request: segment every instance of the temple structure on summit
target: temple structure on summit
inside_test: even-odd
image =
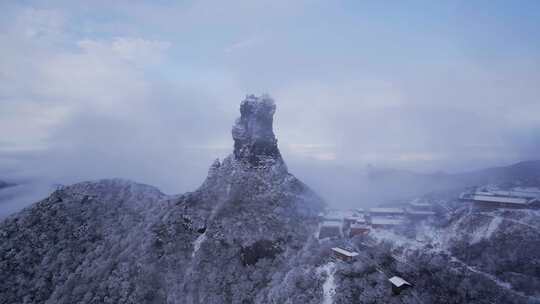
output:
[[[536,209],[540,208],[540,192],[535,192],[531,191],[527,192],[521,191],[516,191],[508,190],[510,191],[495,190],[487,188],[478,188],[473,191],[461,194],[460,200],[471,203],[475,206],[480,208],[487,209],[507,208],[522,209]]]

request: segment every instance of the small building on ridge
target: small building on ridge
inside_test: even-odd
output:
[[[392,286],[392,292],[397,295],[401,293],[404,289],[411,287],[412,287],[412,284],[411,284],[402,278],[398,276],[394,276],[389,279],[388,279]]]
[[[352,223],[349,230],[349,237],[353,237],[359,235],[367,235],[370,231],[370,226],[366,223]]]
[[[318,240],[319,239],[335,237],[342,237],[343,233],[342,232],[342,222],[334,221],[327,221],[329,220],[322,222],[319,228]]]
[[[358,254],[357,252],[351,251],[339,247],[335,247],[331,249],[333,254],[335,258],[346,262],[352,261]]]

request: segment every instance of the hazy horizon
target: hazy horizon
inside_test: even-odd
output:
[[[167,1],[116,2],[27,1],[0,4],[0,133],[0,179],[38,177],[61,183],[118,176],[154,185],[170,194],[196,189],[202,182],[212,161],[232,153],[231,125],[239,114],[239,104],[246,94],[271,94],[277,105],[274,126],[282,154],[292,173],[309,182],[311,175],[321,175],[322,188],[335,188],[334,179],[324,179],[325,174],[339,175],[343,168],[359,172],[369,165],[422,172],[461,172],[537,159],[540,151],[540,39],[536,33],[540,25],[540,2],[520,1],[520,6],[500,1],[463,1],[441,2],[415,1],[408,3],[358,1],[235,1],[231,2],[189,1],[178,4]]]

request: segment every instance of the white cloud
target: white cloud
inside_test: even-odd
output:
[[[253,38],[246,39],[232,44],[226,47],[224,51],[227,53],[231,53],[237,51],[247,49],[249,49],[255,46],[260,45],[263,41],[264,40],[260,37],[251,37]]]
[[[1,107],[0,116],[0,130],[5,130],[2,134],[2,141],[10,143],[8,145],[0,147],[0,151],[43,149],[46,145],[52,128],[53,128],[66,119],[68,113],[63,108],[55,107],[50,107],[43,104],[23,102],[4,102]]]
[[[156,68],[166,69],[172,43],[133,35],[117,35],[112,38],[75,35],[68,30],[74,27],[63,14],[22,9],[15,12],[9,27],[0,28],[0,35],[0,169],[16,169],[17,173],[41,176],[70,183],[78,180],[108,177],[124,177],[158,185],[166,191],[179,192],[194,188],[202,181],[208,165],[215,157],[227,154],[222,147],[222,142],[230,142],[230,133],[227,129],[236,115],[237,102],[241,95],[233,77],[220,71],[197,70],[184,76],[162,81],[153,74]],[[221,133],[204,126],[208,123],[215,125],[223,124]],[[43,15],[42,21],[32,24],[27,16]],[[57,17],[64,21],[53,22]]]
[[[16,21],[13,25],[16,31],[19,31],[25,37],[31,39],[48,39],[57,38],[65,33],[66,17],[61,11],[52,9],[41,9],[29,8],[22,11],[17,17]]]
[[[288,153],[293,157],[302,158],[313,159],[323,161],[331,161],[336,160],[337,157],[334,145],[320,144],[308,144],[294,143],[290,143],[283,148]]]
[[[165,53],[171,45],[171,42],[153,40],[149,40],[137,37],[117,37],[111,40],[113,41],[94,40],[88,39],[79,41],[77,44],[85,53],[106,56],[116,56],[120,59],[124,60],[136,65],[141,65],[158,64],[163,60]]]
[[[43,9],[12,5],[9,15],[4,9],[0,30],[0,151],[36,150],[38,156],[31,166],[44,174],[77,173],[83,178],[118,176],[147,179],[149,183],[172,188],[176,185],[196,185],[205,173],[207,162],[231,150],[230,126],[238,113],[238,102],[247,93],[270,93],[278,104],[274,127],[286,158],[312,163],[319,160],[326,165],[362,166],[368,163],[412,167],[428,163],[431,169],[445,168],[451,162],[461,169],[478,160],[489,159],[490,164],[538,155],[538,113],[539,79],[536,58],[529,64],[515,64],[515,58],[499,60],[486,59],[487,64],[481,65],[467,57],[465,47],[454,52],[438,46],[428,39],[419,46],[401,45],[416,27],[397,33],[391,23],[369,22],[368,11],[360,18],[348,13],[342,7],[319,1],[277,1],[235,1],[222,5],[211,0],[171,5],[165,3],[92,1],[87,3],[61,1],[50,4],[39,3]],[[437,35],[436,42],[446,37]]]

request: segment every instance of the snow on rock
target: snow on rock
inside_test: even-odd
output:
[[[206,240],[206,233],[204,233],[197,237],[197,238],[193,243],[193,250],[192,257],[194,257],[197,252],[200,248],[202,243]]]
[[[498,228],[501,223],[502,223],[504,219],[500,216],[496,216],[491,219],[491,220],[488,225],[485,225],[481,226],[477,229],[475,229],[473,234],[472,235],[471,244],[477,243],[483,239],[489,239]]]
[[[287,171],[282,159],[273,130],[273,116],[275,112],[276,106],[272,98],[267,95],[259,97],[252,95],[248,95],[244,101],[242,101],[240,109],[241,115],[237,120],[232,130],[232,134],[234,141],[234,156],[236,160],[247,163],[255,167],[260,167],[277,165]]]
[[[454,256],[450,256],[452,257],[450,258],[452,262],[457,263],[463,266],[468,270],[472,272],[480,274],[486,277],[494,282],[499,286],[505,289],[512,289],[512,288],[511,284],[502,281],[492,274],[486,273],[475,268],[469,265],[468,265]]]
[[[312,190],[288,172],[280,154],[272,128],[275,105],[269,96],[249,96],[240,104],[241,115],[233,129],[234,153],[222,160],[214,161],[203,184],[195,191],[173,196],[164,195],[157,188],[120,179],[109,179],[80,183],[58,189],[47,198],[0,222],[0,282],[5,282],[0,291],[0,302],[6,303],[253,303],[254,298],[260,299],[255,303],[268,303],[269,289],[260,288],[276,277],[291,270],[288,261],[296,257],[316,229],[323,202]],[[291,272],[291,280],[301,279],[313,270],[302,271],[298,268]]]
[[[410,249],[412,250],[420,248],[424,246],[423,243],[416,239],[406,237],[391,230],[383,229],[372,229],[369,235],[378,242],[382,242],[384,241],[392,243],[394,246],[399,247]]]
[[[59,192],[74,196],[87,197],[86,199],[95,199],[110,202],[132,204],[139,206],[158,201],[167,197],[155,187],[123,179],[103,179],[103,180],[83,182],[61,188]]]
[[[323,289],[323,299],[322,304],[333,304],[333,297],[336,291],[335,275],[336,267],[335,262],[329,262],[321,266],[317,269],[317,273],[325,275],[325,279],[322,287]]]

